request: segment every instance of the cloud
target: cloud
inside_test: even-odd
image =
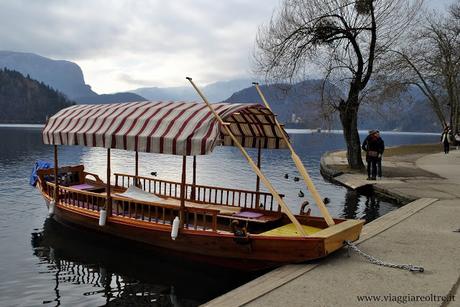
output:
[[[250,74],[250,58],[257,29],[260,24],[269,20],[273,10],[278,4],[278,0],[226,1],[204,0],[179,0],[169,1],[125,0],[121,1],[97,0],[90,1],[50,0],[2,0],[0,6],[0,19],[2,23],[0,30],[0,49],[6,50],[32,52],[48,57],[74,61],[82,67],[87,82],[98,92],[114,92],[142,86],[168,86],[185,85],[185,75],[191,75],[202,84],[244,76]]]
[[[6,50],[31,52],[56,59],[72,60],[82,67],[86,81],[98,92],[116,92],[143,86],[173,86],[188,85],[185,81],[185,76],[190,75],[201,85],[216,81],[248,76],[251,71],[251,58],[257,28],[263,23],[267,23],[281,0],[234,0],[230,1],[202,0],[116,0],[0,0],[0,50]],[[441,7],[454,0],[431,1],[427,3],[432,7]]]

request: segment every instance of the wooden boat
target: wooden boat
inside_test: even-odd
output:
[[[52,216],[55,220],[64,224],[138,242],[212,263],[244,269],[260,269],[288,263],[298,263],[323,257],[341,248],[346,240],[357,240],[364,221],[358,220],[332,219],[322,203],[307,174],[300,170],[324,217],[316,217],[304,214],[295,215],[291,213],[281,194],[276,191],[260,169],[260,148],[275,149],[289,148],[296,164],[301,163],[289,143],[286,133],[268,106],[257,104],[234,104],[222,103],[210,105],[203,96],[205,103],[140,102],[97,105],[75,105],[61,111],[49,119],[43,131],[43,143],[54,145],[55,155],[55,168],[38,170],[38,187],[46,201]],[[255,191],[197,184],[195,155],[210,154],[217,144],[239,147],[258,176]],[[88,171],[81,165],[59,167],[57,148],[62,145],[77,145],[107,148],[107,179],[104,183],[99,176]],[[182,181],[176,182],[138,175],[138,151],[178,155],[182,156]],[[136,166],[134,175],[110,172],[110,148],[135,151]],[[192,182],[186,181],[186,168],[187,156],[194,157]],[[259,147],[257,165],[247,154],[244,147]],[[261,191],[259,179],[264,183],[268,191]]]

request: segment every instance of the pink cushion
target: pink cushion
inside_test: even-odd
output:
[[[94,186],[89,184],[77,184],[79,185],[74,185],[70,187],[76,189],[80,190],[84,190],[87,189],[94,188]]]
[[[233,215],[233,216],[238,217],[249,218],[253,218],[255,219],[260,217],[263,216],[263,213],[260,213],[248,211],[244,211],[234,214]]]

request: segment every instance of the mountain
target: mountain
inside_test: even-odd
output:
[[[323,80],[305,80],[305,81],[290,85],[286,84],[260,85],[261,89],[281,122],[285,123],[287,128],[307,128],[314,129],[319,127],[324,128],[341,129],[338,113],[330,114],[328,122],[324,117],[321,103],[321,88],[323,84]],[[358,122],[358,129],[372,129],[405,131],[438,132],[440,128],[439,122],[425,98],[417,88],[410,87],[398,96],[381,104],[375,104],[365,101],[360,108]],[[261,101],[254,87],[248,87],[233,94],[225,101],[239,103],[256,103]],[[329,98],[337,101],[344,96],[339,90],[331,84],[326,84],[326,93]]]
[[[24,75],[28,75],[32,78],[40,81],[65,94],[71,99],[84,96],[90,96],[94,97],[98,95],[93,91],[89,85],[85,84],[83,74],[81,68],[76,64],[72,62],[63,60],[54,60],[31,53],[27,53],[7,51],[0,51],[0,68],[7,68],[11,70],[16,70]]]
[[[21,73],[6,69],[0,69],[0,108],[3,112],[0,112],[0,123],[44,123],[47,117],[51,116],[61,109],[74,104],[62,94],[41,82],[34,80],[29,77],[24,77]]]
[[[16,52],[8,51],[0,51],[0,68],[6,68],[17,71],[32,78],[44,83],[66,95],[70,99],[78,103],[112,103],[119,102],[142,101],[147,99],[132,93],[125,93],[107,94],[99,95],[95,92],[91,90],[91,86],[85,84],[83,72],[77,64],[69,61],[61,60],[55,60],[31,53]]]
[[[130,102],[143,101],[148,100],[143,97],[139,95],[133,93],[127,92],[121,92],[123,93],[108,94],[104,94],[98,95],[94,97],[93,96],[81,97],[75,99],[78,103],[87,104],[98,104],[107,103]]]
[[[31,90],[30,82],[35,79],[52,88],[63,93],[74,102],[81,103],[109,103],[135,101],[154,100],[169,100],[202,101],[192,86],[158,88],[160,87],[139,88],[130,92],[98,95],[89,85],[85,84],[82,70],[77,64],[67,61],[50,59],[35,54],[7,51],[0,51],[0,69],[7,67],[5,71],[16,70],[26,76],[28,86],[20,82],[16,84],[19,88]],[[306,128],[341,128],[337,113],[329,114],[328,122],[323,117],[328,112],[323,112],[321,92],[323,81],[312,79],[290,85],[284,84],[262,85],[261,88],[281,121],[285,123],[287,127]],[[360,129],[378,128],[384,130],[417,131],[438,131],[440,126],[423,95],[415,88],[410,88],[398,97],[389,99],[383,104],[368,103],[364,102],[360,108],[359,121],[358,125]],[[216,82],[203,87],[203,91],[210,101],[215,102],[223,101],[232,102],[260,102],[260,99],[250,79],[237,79]],[[8,120],[7,113],[12,115],[11,122],[19,119],[14,113],[19,110],[20,104],[16,105],[0,99],[0,104],[5,107],[0,117],[3,121]],[[337,88],[326,82],[326,92],[329,98],[337,101],[345,95]],[[24,119],[30,120],[38,120],[43,117],[43,112],[39,109],[36,117],[32,116],[30,110],[26,110]],[[46,107],[40,99],[41,108],[47,112],[57,106]],[[17,100],[19,93],[10,86],[9,90],[14,92]],[[50,104],[57,104],[56,100]],[[8,109],[12,107],[13,113]],[[23,102],[29,104],[33,102]]]
[[[170,100],[177,101],[202,101],[192,86],[184,86],[180,87],[145,87],[129,91],[145,97],[149,100],[160,101]],[[237,91],[250,85],[253,80],[247,79],[237,79],[233,80],[215,82],[203,87],[202,91],[211,102],[218,102],[222,101]]]
[[[321,107],[321,88],[323,85],[323,80],[306,80],[292,85],[284,84],[260,85],[261,90],[270,104],[275,114],[277,114],[280,121],[286,124],[287,127],[306,128],[315,128],[323,126],[323,120],[320,115]],[[236,103],[256,103],[261,101],[261,100],[254,86],[238,91],[224,101]],[[327,91],[332,95],[338,96],[338,89],[334,87],[330,84],[326,84]]]

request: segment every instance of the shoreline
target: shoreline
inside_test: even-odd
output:
[[[286,128],[286,132],[293,134],[342,134],[344,130],[321,130],[321,132],[318,132],[317,129],[311,129],[305,128],[301,129],[293,128]],[[0,123],[0,128],[6,127],[7,128],[43,128],[45,125],[45,123]],[[405,131],[380,131],[384,135],[426,135],[440,135],[436,132],[427,132]],[[366,134],[369,132],[366,130],[359,130],[359,134]]]
[[[399,206],[403,206],[417,199],[416,197],[395,192],[390,188],[384,186],[392,180],[399,182],[413,178],[425,178],[429,179],[436,178],[442,178],[435,174],[427,171],[413,173],[416,168],[416,162],[421,154],[434,154],[441,150],[439,144],[413,144],[411,145],[403,145],[390,147],[386,149],[382,163],[383,175],[382,180],[370,181],[367,180],[366,169],[360,170],[353,170],[349,169],[346,161],[346,152],[342,150],[327,152],[321,156],[320,163],[320,172],[324,179],[332,183],[357,191],[368,189],[372,189],[375,194],[382,198],[387,199]],[[404,160],[404,165],[399,165],[396,173],[391,170],[394,164]],[[403,176],[404,171],[412,175],[410,176]],[[366,158],[363,156],[364,163]]]
[[[424,267],[425,273],[416,273],[378,266],[367,262],[355,254],[347,255],[346,250],[342,249],[324,259],[312,263],[287,265],[274,270],[207,303],[203,306],[279,306],[283,305],[296,306],[358,306],[363,304],[357,297],[382,297],[390,293],[395,296],[432,294],[448,296],[456,301],[460,300],[459,288],[460,280],[460,272],[457,267],[460,262],[460,235],[458,235],[460,214],[460,150],[454,150],[448,155],[441,153],[441,144],[407,145],[390,148],[384,153],[384,179],[369,183],[363,173],[347,169],[343,151],[330,152],[323,155],[320,169],[335,182],[353,189],[358,189],[371,184],[377,193],[386,194],[408,203],[365,225],[360,238],[355,244],[364,251],[378,258],[395,263],[410,263]],[[381,306],[401,306],[398,301],[380,301]],[[437,306],[451,306],[450,301],[438,302]],[[433,306],[433,301],[425,301],[426,306]],[[368,300],[368,304],[373,305],[378,301]]]
[[[46,125],[44,124],[9,124],[5,123],[1,124],[0,122],[0,128],[42,128]]]

